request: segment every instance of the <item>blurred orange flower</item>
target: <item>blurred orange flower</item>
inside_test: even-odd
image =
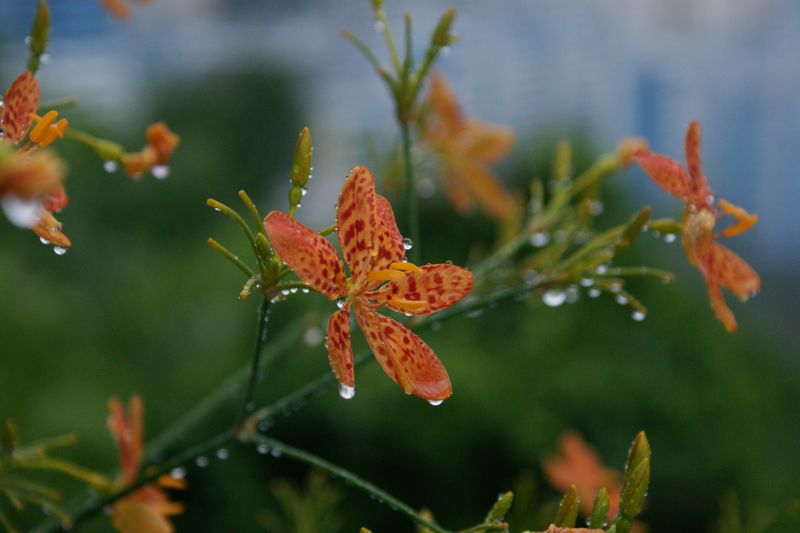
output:
[[[141,151],[133,153],[127,153],[122,156],[122,162],[127,174],[135,178],[148,171],[154,171],[158,167],[162,167],[168,164],[176,147],[181,139],[162,122],[158,122],[149,126],[146,131],[147,144]]]
[[[619,472],[605,467],[596,451],[585,442],[579,434],[573,431],[568,431],[561,436],[559,442],[559,455],[547,458],[543,463],[543,470],[550,484],[559,491],[566,492],[573,484],[577,488],[581,503],[581,512],[588,517],[592,511],[594,500],[601,488],[606,487],[609,497],[609,518],[615,516],[618,510],[621,488],[621,481]]]
[[[122,533],[170,533],[175,530],[167,517],[183,512],[183,505],[171,501],[163,488],[184,488],[184,481],[170,476],[163,476],[154,484],[145,485],[115,503],[111,516],[114,527]],[[134,483],[138,477],[141,460],[143,440],[143,404],[140,396],[134,395],[130,400],[127,416],[119,399],[111,398],[109,402],[109,412],[108,427],[119,449],[121,471],[115,485],[118,490]]]
[[[120,20],[127,20],[130,15],[130,6],[123,0],[99,0],[100,5],[113,16]],[[150,3],[150,0],[138,0],[138,4],[145,4]]]
[[[388,200],[375,192],[374,178],[366,167],[356,167],[351,172],[342,189],[337,206],[337,232],[342,252],[350,273],[350,279],[345,279],[344,266],[333,246],[326,239],[282,212],[273,211],[264,219],[264,226],[271,243],[281,258],[303,282],[332,300],[339,300],[340,309],[330,317],[327,329],[327,346],[331,366],[342,387],[343,397],[351,397],[354,392],[353,354],[350,336],[350,308],[354,308],[356,319],[381,367],[406,392],[430,401],[440,401],[452,395],[452,387],[446,370],[431,348],[420,338],[400,323],[375,311],[384,305],[395,311],[412,315],[427,315],[453,305],[469,293],[473,285],[473,276],[467,269],[448,264],[430,264],[419,267],[404,261],[405,247]]]
[[[711,307],[727,331],[735,331],[738,327],[733,313],[724,300],[721,288],[726,288],[743,302],[759,290],[761,284],[759,276],[749,264],[732,251],[716,242],[718,236],[732,237],[746,231],[757,222],[758,217],[724,200],[716,203],[706,177],[702,174],[700,153],[701,141],[700,126],[696,120],[689,124],[685,140],[687,167],[683,168],[679,163],[665,156],[645,150],[636,152],[633,158],[660,187],[686,202],[682,221],[682,244],[689,260],[699,270],[707,285]],[[733,216],[735,222],[719,233],[713,232],[716,222],[725,215]]]
[[[430,148],[441,156],[444,168],[443,177],[444,190],[454,207],[463,214],[470,213],[476,202],[492,219],[502,220],[514,214],[515,205],[512,198],[492,171],[488,168],[489,164],[502,159],[511,150],[514,140],[513,132],[508,127],[486,124],[477,120],[465,118],[454,95],[441,74],[435,73],[431,78],[429,97],[429,110],[423,125],[423,140]]]

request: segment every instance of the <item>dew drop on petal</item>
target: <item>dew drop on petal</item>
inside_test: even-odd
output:
[[[42,237],[39,238],[40,243],[44,245],[48,245],[50,244],[48,240]]]
[[[531,245],[535,247],[541,247],[545,246],[549,243],[550,239],[550,234],[543,232],[536,232],[531,235],[530,240]]]
[[[639,322],[639,321],[643,321],[646,317],[646,313],[642,311],[638,310],[637,310],[633,312],[631,316],[633,320]]]
[[[405,237],[407,238],[403,238],[403,246],[406,251],[411,250],[413,246],[413,242],[411,238]]]
[[[429,400],[428,403],[433,406],[438,406],[442,404],[444,400]]]
[[[352,399],[355,395],[355,391],[354,387],[352,387],[342,384],[340,384],[339,390],[339,394],[343,399],[347,400]]]
[[[67,253],[67,249],[63,247],[58,246],[54,246],[53,248],[53,252],[57,255],[62,256],[66,254]]]
[[[339,298],[338,300],[337,298],[336,304],[339,309],[343,309],[345,306],[347,300],[345,299],[347,298]]]
[[[20,228],[31,228],[40,220],[42,212],[41,202],[37,200],[26,200],[13,193],[6,193],[0,201],[0,206],[11,223]]]
[[[151,173],[155,178],[160,179],[165,179],[169,177],[170,173],[170,167],[166,165],[156,165],[151,168]]]
[[[566,301],[567,297],[566,293],[562,290],[558,289],[552,289],[544,292],[542,299],[545,305],[552,307],[557,307],[561,305]]]
[[[114,173],[118,170],[119,166],[117,162],[112,160],[107,160],[103,162],[103,169],[108,173]]]

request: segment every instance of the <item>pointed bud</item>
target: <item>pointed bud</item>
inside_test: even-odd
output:
[[[453,41],[453,37],[450,33],[450,29],[452,25],[456,12],[455,7],[451,7],[441,16],[436,26],[432,35],[431,42],[432,46],[443,47],[450,45]]]
[[[599,528],[603,527],[607,520],[610,503],[607,489],[603,486],[598,493],[594,501],[593,508],[589,520],[589,528]]]
[[[642,430],[635,439],[630,450],[626,466],[620,502],[620,515],[630,521],[642,510],[647,494],[650,478],[650,446],[645,434]]]
[[[572,145],[568,139],[562,139],[557,145],[555,152],[555,159],[553,171],[553,180],[558,181],[565,180],[571,176],[572,172]]]
[[[15,424],[10,419],[4,422],[2,438],[2,453],[5,455],[11,455],[17,446],[17,434]]]
[[[643,227],[648,223],[652,210],[648,205],[636,213],[630,220],[616,244],[614,252],[615,255],[628,248],[641,232]]]
[[[39,69],[41,56],[45,53],[49,35],[50,23],[49,8],[45,0],[39,0],[35,13],[28,43],[31,54],[28,65],[30,71],[35,73]]]
[[[513,492],[509,491],[499,495],[497,500],[487,514],[483,522],[489,524],[496,522],[501,522],[511,507],[513,500]]]
[[[576,486],[572,485],[563,498],[559,506],[554,522],[555,525],[561,527],[574,527],[580,505],[580,498]]]
[[[313,146],[309,129],[306,126],[300,133],[295,148],[294,159],[291,174],[291,181],[294,186],[299,187],[304,187],[307,183],[310,177],[311,171]]]

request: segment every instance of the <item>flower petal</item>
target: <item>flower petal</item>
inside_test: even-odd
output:
[[[386,374],[402,387],[407,394],[413,394],[429,401],[437,401],[445,399],[452,394],[452,387],[445,368],[428,345],[417,336],[397,321],[382,315],[357,302],[355,308],[357,321],[364,334],[373,353]]]
[[[468,159],[487,163],[497,161],[509,153],[514,143],[514,133],[509,127],[485,124],[479,121],[469,121],[466,129],[462,133],[464,146],[463,155]]]
[[[711,270],[722,286],[728,289],[742,301],[746,301],[750,296],[760,290],[761,284],[759,276],[749,264],[734,252],[724,246],[715,243],[711,249]]]
[[[331,299],[335,299],[346,292],[346,283],[342,264],[332,244],[320,235],[282,212],[272,211],[264,220],[264,227],[272,245],[284,262],[292,269],[302,282]]]
[[[708,288],[709,300],[711,306],[717,318],[723,325],[728,332],[733,332],[737,330],[738,326],[734,315],[732,311],[726,303],[720,287],[716,279],[710,278],[706,278]]]
[[[152,506],[132,498],[127,498],[117,502],[114,506],[111,517],[115,528],[122,533],[172,533],[174,530],[170,522]]]
[[[108,427],[119,449],[120,463],[123,478],[126,483],[131,483],[135,481],[138,473],[139,464],[141,459],[143,431],[143,407],[141,397],[135,394],[130,401],[127,417],[120,401],[116,398],[110,398],[109,403],[109,410]]]
[[[376,205],[378,220],[375,237],[377,245],[377,254],[372,263],[371,271],[386,269],[393,263],[402,261],[405,255],[405,250],[403,242],[403,238],[398,229],[393,210],[388,200],[383,195],[376,195]]]
[[[486,167],[476,164],[467,164],[463,171],[463,180],[481,207],[488,215],[496,220],[503,220],[512,215],[515,211],[513,199],[495,175]]]
[[[431,76],[430,87],[430,103],[433,116],[429,117],[438,121],[438,125],[444,128],[449,133],[453,133],[463,127],[464,123],[464,119],[461,110],[453,92],[448,85],[443,75],[437,72]]]
[[[4,96],[2,109],[0,111],[0,126],[3,130],[5,138],[15,144],[21,141],[25,136],[32,120],[29,114],[37,112],[40,99],[40,90],[39,83],[32,72],[26,71],[15,79],[9,87]]]
[[[468,270],[458,266],[447,264],[429,264],[420,267],[420,272],[406,272],[403,279],[387,283],[377,291],[367,294],[366,296],[393,310],[414,315],[425,315],[433,313],[456,303],[469,293],[475,283],[472,273]],[[408,302],[420,302],[421,306],[416,308]],[[397,300],[397,304],[392,303]]]
[[[683,167],[676,161],[668,157],[645,150],[637,152],[633,156],[633,160],[640,165],[647,174],[656,184],[669,193],[685,201],[690,201],[693,192],[689,180],[689,176]]]
[[[699,122],[695,120],[689,124],[685,138],[685,151],[687,163],[688,174],[694,197],[693,203],[699,205],[709,205],[708,198],[710,191],[706,177],[702,175],[701,160],[701,134]]]
[[[344,258],[349,268],[353,284],[358,286],[372,269],[372,264],[377,253],[376,238],[377,214],[374,178],[366,167],[355,167],[347,178],[340,194],[337,209],[336,220],[338,229],[337,233]]]
[[[328,351],[330,365],[339,382],[343,385],[350,387],[354,387],[353,351],[350,337],[351,333],[350,326],[350,302],[330,316],[328,323],[326,344]]]

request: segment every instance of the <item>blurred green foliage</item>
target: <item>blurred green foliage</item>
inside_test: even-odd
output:
[[[611,465],[621,465],[631,435],[646,429],[653,451],[650,498],[643,517],[651,532],[708,530],[718,523],[720,495],[733,488],[744,502],[781,508],[800,493],[797,414],[800,403],[799,373],[780,352],[780,341],[758,333],[771,318],[738,306],[743,332],[727,336],[709,311],[703,283],[686,263],[680,248],[645,237],[629,251],[630,261],[675,268],[680,281],[669,287],[646,281],[630,283],[651,312],[642,324],[631,320],[629,311],[604,296],[553,309],[543,306],[537,293],[526,300],[490,309],[477,317],[449,322],[423,335],[448,368],[456,394],[439,408],[402,394],[373,363],[357,372],[357,396],[345,403],[332,390],[271,430],[280,438],[343,465],[416,507],[431,507],[440,523],[456,526],[479,522],[495,495],[525,481],[536,501],[550,505],[560,497],[541,484],[540,458],[553,451],[558,435],[567,428],[578,429]],[[254,330],[256,299],[237,301],[242,276],[204,244],[210,234],[242,254],[247,249],[236,228],[204,205],[209,196],[231,203],[240,187],[273,207],[283,205],[296,134],[304,125],[295,76],[284,72],[228,74],[162,88],[153,114],[130,126],[126,145],[137,149],[146,123],[163,118],[182,138],[168,181],[147,178],[136,184],[120,174],[107,175],[88,150],[62,142],[58,147],[73,166],[68,186],[72,202],[61,218],[76,247],[60,258],[29,234],[0,223],[0,288],[3,304],[0,314],[0,418],[13,417],[24,434],[33,437],[76,431],[82,442],[63,455],[100,471],[114,466],[117,454],[105,428],[107,398],[139,392],[145,399],[145,432],[150,438],[211,391],[230,371],[248,362]],[[236,446],[225,462],[212,457],[208,468],[189,468],[187,491],[179,496],[189,511],[174,520],[179,531],[250,531],[257,528],[258,517],[276,513],[275,488],[285,478],[301,486],[308,469]],[[438,197],[422,201],[425,260],[464,262],[471,250],[486,249],[495,235],[487,219],[461,219]],[[277,361],[258,390],[261,401],[271,400],[329,369],[323,345],[298,342]],[[375,532],[410,531],[412,525],[362,494],[340,485],[342,532],[367,525]],[[317,295],[297,296],[273,309],[272,335],[313,309],[323,318],[333,305]],[[645,201],[627,196],[626,176],[612,176],[604,216],[609,225],[622,222]],[[542,162],[553,144],[539,137],[538,148],[509,167],[517,184],[549,172]],[[538,504],[509,514],[513,529],[544,527]],[[221,413],[208,422],[208,433],[227,427],[230,413]],[[100,516],[85,531],[108,531],[108,518]],[[94,132],[103,135],[102,117],[95,117]]]

